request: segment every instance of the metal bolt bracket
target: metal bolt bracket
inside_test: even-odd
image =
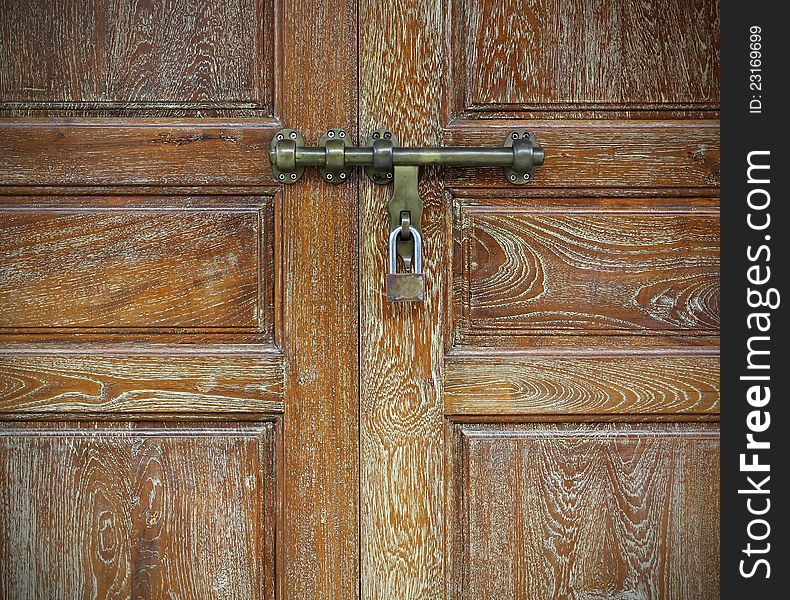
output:
[[[305,145],[304,137],[296,131],[291,129],[282,129],[273,136],[269,155],[273,173],[276,180],[284,184],[295,184],[303,175],[306,166],[297,163],[297,149]]]
[[[300,179],[305,166],[319,166],[326,181],[336,183],[348,179],[351,167],[364,166],[369,177],[375,184],[385,184],[395,180],[395,167],[443,166],[458,167],[501,167],[508,182],[519,185],[529,182],[534,178],[536,168],[544,163],[544,153],[542,148],[536,145],[530,133],[523,129],[511,131],[500,147],[401,147],[396,137],[388,129],[378,129],[369,136],[367,146],[360,147],[349,145],[343,129],[331,129],[321,139],[319,146],[305,147],[303,137],[292,129],[283,129],[274,136],[269,153],[275,176],[280,182],[293,183]]]
[[[345,156],[345,150],[348,139],[346,132],[342,129],[330,129],[319,139],[318,146],[325,148],[326,158],[326,162],[319,169],[325,181],[332,184],[339,184],[347,181],[350,175],[350,166],[346,165]]]
[[[544,152],[542,148],[535,146],[531,134],[523,129],[511,131],[503,143],[503,147],[513,148],[513,165],[504,169],[505,176],[510,183],[517,185],[522,185],[532,180],[537,167],[544,163]]]
[[[372,153],[371,164],[365,166],[365,171],[368,178],[376,184],[383,185],[393,182],[394,177],[393,154],[393,148],[400,146],[398,139],[392,132],[387,129],[377,129],[370,134],[367,139],[367,146],[371,149]]]

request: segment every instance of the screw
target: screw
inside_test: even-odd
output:
[[[391,179],[393,175],[391,174],[393,173],[389,172],[386,175],[387,179]]]
[[[524,139],[528,139],[530,138],[530,134],[528,132],[524,132],[523,137]]]
[[[379,139],[381,137],[379,132],[374,132],[372,135],[373,138],[375,139]]]
[[[373,175],[374,182],[375,181],[380,181],[381,177],[378,173],[377,173]]]
[[[331,130],[327,132],[327,137],[330,138],[334,138],[335,136],[335,132]]]
[[[392,135],[390,132],[385,132],[384,134],[384,138],[387,139],[391,139]]]
[[[297,174],[295,173],[291,173],[290,177],[294,182],[297,178]]]
[[[285,179],[285,175],[282,173],[281,172],[278,176],[278,179],[282,181],[283,180]]]
[[[531,177],[529,173],[524,173],[523,177],[525,181],[529,181]]]
[[[345,172],[341,172],[339,175],[339,178],[342,180],[344,180],[346,177],[347,176]]]
[[[514,174],[513,174],[509,176],[510,181],[515,182],[517,180],[517,176]]]
[[[331,173],[327,173],[326,176],[325,176],[328,181],[331,181],[333,179],[333,175]]]
[[[289,135],[289,137],[293,140],[295,140],[297,137],[297,133],[294,131],[292,131]]]
[[[518,139],[519,136],[517,132],[513,132],[512,134],[512,138],[514,139]]]
[[[283,140],[284,138],[283,134],[278,134],[277,136],[277,140]]]
[[[345,132],[341,130],[338,135],[339,135],[340,138],[344,138],[346,137],[346,133]]]

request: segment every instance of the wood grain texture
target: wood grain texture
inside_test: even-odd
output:
[[[488,356],[484,354],[450,357],[445,368],[444,399],[445,414],[453,416],[579,415],[672,414],[718,414],[720,395],[718,354],[665,354],[643,355],[622,352],[619,356],[572,355],[521,357]]]
[[[456,89],[460,96],[459,108],[473,111],[508,110],[634,111],[717,109],[719,100],[719,48],[718,3],[714,0],[595,0],[548,0],[526,3],[519,1],[466,0],[455,3],[453,14],[453,35]]]
[[[271,199],[240,198],[237,206],[212,206],[211,199],[161,198],[159,207],[146,198],[145,206],[135,206],[135,198],[115,198],[94,199],[79,207],[36,206],[16,198],[16,204],[0,203],[0,331],[49,328],[200,329],[218,328],[243,330],[271,336],[273,232],[271,228]]]
[[[720,177],[720,145],[718,120],[657,121],[532,120],[527,123],[498,119],[485,121],[457,120],[446,126],[444,140],[445,145],[500,146],[510,131],[519,126],[528,128],[545,152],[545,164],[537,170],[536,177],[528,184],[530,189],[574,188],[579,189],[614,188],[641,189],[657,195],[665,188],[707,189],[709,194],[717,194]],[[444,180],[448,187],[489,187],[512,188],[500,169],[446,169]]]
[[[0,113],[17,116],[29,114],[84,114],[158,116],[166,115],[265,116],[273,114],[274,46],[273,2],[269,0],[189,1],[185,0],[142,2],[131,0],[49,0],[32,2],[4,0],[0,4],[0,60]]]
[[[374,600],[440,598],[444,595],[443,545],[444,541],[444,461],[441,389],[444,343],[444,317],[447,307],[447,208],[436,180],[424,175],[419,190],[425,206],[422,219],[426,281],[425,303],[388,304],[384,280],[388,227],[386,205],[392,191],[363,181],[360,188],[361,296],[361,522],[362,597]],[[441,3],[421,0],[394,3],[371,0],[360,3],[360,77],[360,127],[367,132],[387,124],[404,145],[432,146],[440,143],[442,117],[436,112],[446,94],[443,48],[445,32]]]
[[[718,212],[677,209],[664,212],[639,204],[629,209],[613,209],[591,199],[574,210],[552,212],[550,205],[535,211],[515,206],[508,209],[478,206],[459,209],[455,252],[458,322],[457,343],[489,337],[508,345],[519,345],[519,336],[575,334],[716,335],[719,327],[719,221]]]
[[[28,426],[4,424],[0,432],[0,597],[22,600],[44,598],[140,598],[173,597],[274,598],[274,548],[276,505],[274,458],[275,431],[273,422],[231,427],[192,424],[166,427],[152,423],[107,425],[42,423]]]
[[[297,186],[285,186],[282,192],[283,344],[287,406],[283,424],[284,505],[279,596],[287,600],[310,598],[353,600],[359,597],[359,271],[358,195],[356,185],[331,186],[323,182],[317,171],[311,168]],[[319,2],[284,0],[280,3],[282,32],[281,44],[283,79],[280,92],[282,122],[302,132],[307,140],[316,140],[331,127],[344,127],[352,140],[357,138],[357,36],[358,6],[356,0],[323,0]]]
[[[206,350],[193,354],[154,354],[139,348],[117,348],[114,353],[83,350],[79,353],[36,351],[22,354],[14,347],[0,348],[0,413],[7,418],[27,417],[60,418],[65,414],[78,415],[99,415],[103,418],[130,418],[142,415],[178,415],[202,414],[212,418],[226,418],[230,415],[283,411],[283,373],[281,356],[275,352],[219,353]]]
[[[186,119],[150,120],[145,119],[0,119],[0,186],[174,186],[257,187],[276,184],[267,155],[272,136],[281,126],[274,119],[234,120],[205,119],[198,121]]]
[[[327,187],[312,174],[274,199],[273,233],[275,303],[270,331],[282,349],[282,381],[276,390],[267,361],[232,353],[242,342],[258,342],[257,350],[271,347],[272,337],[209,340],[215,352],[206,348],[207,334],[170,327],[160,340],[112,328],[110,341],[61,327],[67,338],[43,339],[58,352],[73,352],[65,359],[18,357],[15,350],[42,342],[41,333],[16,332],[3,339],[16,361],[34,361],[11,375],[11,387],[29,386],[31,395],[18,401],[54,420],[96,409],[95,419],[134,418],[137,410],[150,410],[163,419],[185,418],[188,404],[206,419],[231,422],[271,413],[270,392],[280,394],[276,477],[281,484],[276,527],[264,528],[248,506],[227,499],[217,481],[273,472],[258,461],[237,456],[241,466],[221,460],[236,440],[231,426],[221,431],[215,444],[198,444],[181,462],[206,475],[186,493],[204,498],[202,488],[213,486],[212,510],[225,511],[218,520],[208,511],[183,524],[180,535],[203,546],[213,559],[175,548],[161,570],[179,579],[170,589],[180,597],[244,597],[315,598],[353,599],[359,595],[358,440],[358,206],[355,186]],[[102,69],[86,61],[85,80],[59,94],[49,87],[36,107],[30,97],[4,103],[7,115],[89,115],[75,118],[17,118],[0,121],[0,192],[32,195],[53,210],[78,204],[62,195],[71,188],[87,195],[117,194],[112,207],[122,213],[130,195],[217,194],[267,194],[275,184],[268,159],[269,144],[281,121],[262,116],[276,114],[313,142],[330,126],[344,127],[357,137],[357,7],[355,1],[277,2],[277,15],[268,16],[274,2],[251,0],[137,3],[96,1],[83,7],[89,16],[96,5],[132,11],[133,25],[119,18],[115,31],[108,21],[107,36],[118,35],[119,59],[107,68],[120,70],[111,89],[95,88]],[[143,251],[159,251],[154,273],[123,272],[121,285],[142,286],[140,280],[170,277],[185,268],[198,293],[208,284],[234,275],[228,268],[207,277],[202,266],[213,259],[211,244],[217,241],[245,267],[256,257],[253,249],[241,256],[253,236],[233,230],[240,218],[210,233],[207,213],[184,210],[163,231],[184,234],[160,248],[142,245]],[[194,297],[182,302],[177,289],[163,285],[156,297],[182,321],[197,320]],[[115,585],[119,596],[165,597],[169,588],[140,573],[140,595],[132,583]],[[148,347],[153,357],[106,356],[107,347],[130,340]],[[274,555],[261,548],[272,535],[277,539],[276,574],[259,566]],[[140,220],[133,224],[155,242],[164,229]],[[124,467],[108,463],[105,479],[124,483]],[[79,42],[97,38],[97,32],[75,33],[76,52],[94,52]],[[71,28],[76,19],[67,11],[45,26]],[[68,572],[68,577],[93,577],[85,560]],[[75,498],[73,512],[90,512],[91,496]],[[250,322],[232,315],[211,331]],[[174,358],[161,350],[164,342],[191,355]],[[232,281],[231,293],[240,293],[242,305],[250,296],[244,285]],[[145,545],[128,568],[133,574],[150,550]],[[136,496],[127,488],[115,492],[119,502],[132,503]],[[91,316],[76,310],[86,323],[108,318],[103,310]],[[31,474],[31,487],[44,484],[43,467]],[[53,559],[44,552],[39,572],[46,574]],[[91,521],[77,529],[87,535],[100,530]],[[94,454],[112,461],[112,450],[102,447]],[[49,439],[40,431],[30,430],[30,438]],[[71,251],[63,254],[76,265],[81,260]],[[44,466],[59,459],[51,455],[41,458]],[[23,85],[12,71],[10,87]],[[180,560],[196,571],[182,574]],[[118,245],[134,233],[118,234]],[[61,51],[55,45],[42,61]],[[165,116],[157,120],[124,116]],[[187,486],[193,479],[175,473]],[[40,413],[12,417],[41,418]],[[211,307],[198,296],[199,306]]]
[[[453,565],[452,594],[453,599],[579,599],[583,598],[706,599],[719,596],[719,440],[717,424],[538,424],[517,426],[458,426],[455,462],[453,538],[457,555],[449,557]]]
[[[72,186],[131,185],[226,186],[230,187],[276,185],[266,154],[272,136],[280,125],[274,121],[219,121],[206,119],[197,124],[182,119],[156,125],[144,120],[104,121],[0,120],[0,185]],[[538,172],[529,188],[614,188],[643,189],[658,194],[661,187],[718,190],[720,174],[719,129],[717,121],[656,122],[652,121],[530,121],[529,128],[546,152],[546,163]],[[512,120],[454,121],[444,130],[445,145],[498,146],[515,125]],[[499,169],[444,169],[447,187],[510,187]],[[417,138],[400,140],[407,145],[427,144]],[[306,134],[311,140],[323,130],[316,127],[316,135]]]
[[[116,329],[18,330],[5,337],[7,361],[0,363],[3,419],[90,420],[80,425],[5,425],[12,485],[0,488],[0,514],[16,537],[0,542],[0,563],[16,574],[27,567],[56,577],[15,577],[12,597],[56,597],[61,589],[90,588],[86,595],[211,597],[348,598],[439,598],[463,592],[509,596],[508,562],[521,574],[539,557],[535,585],[557,581],[558,597],[570,595],[567,581],[582,581],[584,591],[666,590],[692,598],[705,584],[679,583],[684,573],[713,570],[713,540],[682,526],[697,519],[713,537],[718,526],[715,493],[714,442],[690,425],[584,426],[539,424],[500,430],[505,445],[478,443],[471,424],[458,436],[443,411],[463,393],[476,412],[452,415],[470,420],[716,419],[713,366],[696,353],[685,363],[662,363],[661,352],[625,368],[608,355],[592,365],[592,353],[624,336],[579,336],[588,362],[563,362],[560,336],[543,335],[542,357],[488,334],[491,368],[461,375],[453,342],[453,196],[501,194],[530,207],[537,196],[572,203],[574,198],[636,196],[646,201],[718,194],[719,148],[715,86],[694,76],[716,73],[710,46],[716,23],[682,22],[683,31],[658,32],[662,42],[682,37],[684,46],[667,52],[689,63],[657,66],[655,56],[619,55],[655,69],[658,79],[638,88],[603,78],[604,71],[553,87],[510,85],[509,49],[475,55],[482,97],[457,103],[447,89],[466,93],[457,53],[470,53],[450,33],[466,20],[461,2],[354,0],[257,0],[144,2],[92,0],[79,15],[67,0],[48,0],[67,9],[34,28],[34,40],[14,40],[10,51],[46,65],[52,56],[87,56],[82,73],[68,63],[54,88],[29,89],[1,105],[0,136],[0,206],[13,194],[33,197],[31,214],[98,212],[84,194],[105,202],[102,217],[173,207],[142,195],[215,194],[216,213],[237,215],[232,197],[275,193],[266,151],[280,123],[297,129],[312,143],[330,127],[345,127],[355,141],[376,127],[389,126],[406,145],[497,145],[524,116],[546,115],[528,122],[548,157],[531,186],[511,190],[497,170],[447,170],[422,173],[427,291],[424,305],[390,306],[384,298],[386,202],[392,192],[361,179],[358,185],[328,186],[312,171],[274,197],[274,217],[259,231],[273,231],[272,290],[271,319],[265,334],[197,333],[197,325],[148,334]],[[209,235],[200,198],[177,207],[166,231],[191,233],[193,246],[172,237],[173,248],[190,258],[190,280],[204,291],[200,266],[215,255],[197,249],[218,240],[246,266],[249,235],[236,236],[231,224]],[[617,8],[602,0],[591,24],[606,22],[645,45],[659,17],[617,22],[613,14],[686,10],[629,2]],[[41,31],[109,19],[91,9],[104,6],[125,16],[104,30],[80,32],[35,54]],[[599,54],[602,28],[574,36],[567,65],[615,65]],[[507,524],[526,541],[499,547],[502,528],[461,533],[463,515]],[[690,345],[717,344],[715,325],[701,335],[642,335],[670,354],[687,338]],[[477,12],[487,36],[505,39],[524,14],[503,23],[494,2]],[[531,501],[532,478],[555,493],[552,504],[516,510]],[[19,90],[42,73],[14,68],[0,82]],[[196,314],[167,286],[168,309],[186,321]],[[546,546],[539,526],[558,515],[558,545]],[[160,275],[177,273],[181,263],[162,246]],[[699,200],[685,216],[709,218],[715,203]],[[468,377],[488,377],[487,397],[468,387]],[[112,39],[113,53],[102,53],[84,39]],[[28,506],[36,506],[37,527],[20,528]],[[455,503],[464,481],[477,482],[463,505]],[[540,455],[553,479],[529,470]],[[601,91],[623,93],[609,104],[596,99]],[[589,57],[575,55],[583,38],[591,42]],[[163,229],[138,221],[156,242]],[[592,492],[587,506],[577,495],[576,484]],[[566,22],[580,28],[578,2]],[[618,252],[611,263],[620,270],[629,262]],[[7,562],[10,545],[28,549]],[[179,431],[178,420],[203,419]],[[65,560],[54,549],[77,547]],[[558,44],[556,27],[542,45]],[[455,451],[470,438],[474,452]],[[11,21],[30,20],[36,6]],[[564,49],[546,48],[545,57],[561,55]],[[275,418],[275,424],[233,424]],[[478,427],[490,438],[497,425]],[[689,564],[679,555],[690,544]],[[683,79],[666,79],[682,67]],[[167,423],[135,423],[143,417]]]

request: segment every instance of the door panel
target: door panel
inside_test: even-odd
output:
[[[109,424],[49,423],[5,426],[0,434],[0,522],[0,596],[15,599],[90,597],[218,597],[273,598],[276,506],[275,425],[269,422],[228,427],[200,423],[178,426],[142,422]]]
[[[540,173],[525,189],[514,190],[502,175],[501,170],[492,169],[472,170],[448,169],[445,174],[445,185],[454,192],[465,193],[469,189],[505,188],[518,197],[542,196],[577,197],[571,195],[574,188],[584,191],[585,195],[671,197],[717,196],[719,181],[719,121],[684,120],[653,121],[656,113],[646,110],[640,113],[641,121],[602,120],[613,113],[597,112],[601,120],[578,120],[573,112],[558,113],[553,120],[543,120],[547,115],[541,113],[538,120],[529,119],[521,112],[504,113],[495,119],[496,113],[457,113],[443,131],[446,145],[499,146],[512,129],[524,124],[544,148],[552,148]]]
[[[718,274],[719,264],[718,213],[678,209],[662,212],[640,203],[613,209],[604,202],[579,200],[576,208],[557,208],[534,199],[528,208],[516,200],[508,206],[458,205],[458,248],[454,249],[463,262],[455,276],[458,282],[460,311],[456,343],[475,343],[491,345],[528,345],[524,337],[539,335],[703,335],[717,332],[719,324]]]
[[[102,597],[355,598],[358,594],[358,346],[357,201],[354,187],[329,187],[308,175],[298,189],[283,190],[273,176],[267,153],[274,133],[287,124],[315,140],[330,126],[342,126],[356,136],[357,5],[333,0],[305,4],[289,0],[108,1],[54,0],[43,2],[0,1],[0,247],[0,436],[5,449],[0,485],[0,531],[13,533],[0,550],[0,597]],[[49,522],[36,511],[51,500]],[[49,491],[54,480],[64,489],[55,499]],[[61,539],[70,552],[52,554]]]
[[[6,307],[0,319],[0,328],[27,330],[38,328],[163,330],[174,327],[184,331],[236,330],[271,337],[273,277],[272,260],[271,199],[247,198],[228,199],[171,197],[153,198],[86,197],[80,198],[46,198],[32,203],[21,198],[8,199],[0,229],[0,300]]]
[[[275,183],[266,154],[272,137],[280,126],[275,119],[264,118],[247,121],[236,119],[102,119],[52,117],[48,118],[21,118],[5,121],[0,146],[4,169],[4,184],[11,186],[40,186],[42,191],[72,194],[75,188],[96,194],[98,185],[115,189],[116,194],[142,191],[137,187],[130,189],[126,186],[148,186],[151,191],[179,193],[184,187],[194,193],[273,193]],[[54,186],[55,190],[47,190],[44,186]],[[67,191],[58,186],[70,186]]]
[[[97,417],[105,414],[179,416],[199,414],[217,418],[232,413],[239,416],[261,414],[278,414],[283,412],[283,360],[278,350],[262,351],[228,352],[221,346],[199,348],[193,351],[172,347],[160,352],[147,352],[141,348],[108,346],[103,348],[38,350],[29,347],[5,350],[0,356],[0,410],[6,416],[14,418],[37,415],[51,418],[63,412]]]
[[[607,118],[603,111],[633,112],[634,116],[643,111],[679,112],[717,110],[719,100],[718,3],[707,0],[629,0],[624,2],[613,0],[547,0],[525,4],[519,1],[460,0],[452,3],[451,19],[454,79],[459,85],[455,87],[460,107],[466,111],[540,112],[549,110],[562,118],[565,111],[588,112],[598,118]]]
[[[454,431],[457,441],[453,517],[457,523],[451,574],[459,598],[712,598],[718,597],[718,584],[710,576],[719,571],[718,536],[719,509],[718,428],[693,424],[520,425],[456,425]]]
[[[426,169],[422,174],[425,304],[397,306],[383,302],[387,197],[363,180],[361,187],[361,246],[362,384],[361,393],[362,591],[369,598],[710,598],[718,594],[719,230],[718,9],[715,1],[639,2],[490,2],[467,0],[439,3],[414,0],[391,6],[363,1],[360,44],[360,129],[387,127],[406,145],[499,146],[511,130],[525,127],[545,149],[546,161],[529,185],[511,186],[498,169]]]
[[[43,111],[84,115],[177,116],[270,116],[274,114],[274,8],[271,0],[209,0],[141,3],[133,0],[52,0],[33,2],[4,1],[0,32],[0,61],[5,67],[0,75],[0,96],[5,111],[38,116]]]
[[[444,404],[445,414],[449,416],[511,417],[515,416],[560,415],[719,414],[719,365],[718,356],[700,353],[682,355],[662,354],[611,354],[607,356],[579,356],[573,353],[555,351],[554,356],[482,356],[474,350],[468,354],[459,352],[447,358],[445,375]]]

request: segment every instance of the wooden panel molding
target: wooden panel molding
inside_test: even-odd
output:
[[[717,415],[720,407],[719,359],[717,353],[682,354],[677,352],[659,351],[653,354],[622,353],[609,355],[592,352],[587,354],[555,352],[534,356],[516,356],[484,354],[449,356],[445,367],[445,414],[452,417],[504,417],[546,415],[710,414]]]
[[[443,551],[445,537],[444,492],[445,449],[441,383],[449,281],[449,249],[447,212],[441,187],[435,177],[423,174],[419,190],[425,206],[422,218],[426,281],[425,303],[388,303],[384,292],[387,241],[386,206],[392,191],[361,178],[359,189],[360,217],[360,309],[361,379],[360,384],[361,598],[373,600],[443,598],[445,573]],[[442,15],[446,4],[432,0],[408,0],[393,3],[368,0],[360,3],[360,36],[359,124],[364,133],[387,124],[405,145],[433,146],[441,143],[441,123],[436,111],[447,96],[446,78],[442,77],[446,38]]]
[[[457,204],[455,240],[455,276],[456,344],[503,345],[526,345],[525,337],[563,335],[717,336],[719,324],[719,222],[717,209],[653,209],[645,202],[613,208],[604,200],[579,200],[578,207],[552,210],[551,201],[537,201],[528,209],[515,200],[507,207]]]
[[[199,125],[182,119],[155,124],[149,120],[114,121],[81,119],[67,122],[54,120],[0,120],[0,186],[224,186],[228,187],[276,185],[267,156],[270,140],[280,126],[275,120],[238,121],[202,120]],[[546,152],[546,163],[538,172],[528,189],[609,189],[613,188],[640,189],[656,195],[666,188],[717,190],[720,176],[719,126],[717,121],[660,122],[656,121],[573,121],[530,121],[529,128]],[[514,125],[508,120],[452,122],[443,132],[445,145],[498,146]],[[447,187],[511,187],[499,169],[444,169]],[[428,140],[404,137],[404,143],[427,144]]]
[[[138,119],[0,119],[0,186],[171,186],[211,186],[227,188],[272,186],[277,183],[272,174],[268,158],[270,139],[281,125],[274,119],[236,120],[207,119],[199,121],[184,119],[160,120]]]
[[[273,0],[194,1],[157,1],[141,3],[134,0],[93,0],[89,2],[70,0],[40,0],[33,2],[2,0],[0,7],[0,65],[0,114],[18,116],[35,114],[169,116],[272,116],[273,109],[275,33]]]
[[[101,351],[90,347],[71,350],[22,349],[16,346],[0,347],[0,414],[6,418],[62,418],[66,415],[107,419],[130,418],[155,415],[159,418],[200,414],[205,418],[220,419],[283,412],[283,358],[276,352],[231,352],[202,347],[189,353],[175,349],[160,349],[154,353],[149,347],[105,349]]]
[[[453,543],[448,554],[451,599],[628,598],[702,600],[719,596],[719,436],[717,423],[620,424],[593,424],[454,425],[453,435],[456,441],[450,510]]]
[[[657,121],[533,120],[520,125],[528,128],[545,151],[545,164],[538,169],[535,177],[524,192],[536,189],[639,189],[653,195],[661,195],[664,188],[681,188],[688,190],[683,196],[698,190],[717,196],[720,178],[720,151],[719,124],[717,120],[681,121]],[[455,120],[444,129],[445,145],[499,146],[514,127],[513,121],[499,119],[485,121]],[[446,169],[444,181],[448,187],[512,188],[499,169]]]
[[[281,193],[283,286],[282,293],[283,352],[286,358],[284,390],[287,406],[283,419],[284,441],[282,459],[284,475],[282,553],[279,558],[282,585],[278,590],[278,599],[319,598],[329,600],[355,600],[360,597],[359,442],[360,429],[359,368],[359,311],[360,275],[358,271],[360,240],[360,203],[357,185],[327,185],[313,169],[297,186],[285,186]],[[345,127],[351,139],[358,139],[358,28],[366,13],[356,0],[323,0],[319,2],[280,0],[280,13],[283,35],[281,51],[282,72],[289,75],[282,82],[282,122],[304,134],[314,144],[329,126]],[[258,161],[268,163],[268,146],[261,149]]]
[[[16,197],[0,202],[0,332],[8,334],[59,332],[135,331],[230,332],[257,334],[259,340],[272,340],[274,276],[274,242],[272,198],[259,197],[224,198],[142,197],[57,198],[42,202]]]
[[[504,112],[561,113],[625,112],[631,113],[663,111],[679,115],[693,111],[717,111],[719,100],[719,9],[716,0],[672,0],[626,1],[548,0],[526,3],[521,1],[463,0],[452,4],[452,57],[454,81],[448,88],[457,90],[456,113]]]
[[[109,424],[5,424],[0,431],[0,596],[19,599],[93,597],[198,597],[275,598],[275,524],[277,520],[277,493],[275,462],[276,426],[273,422],[231,426],[203,424],[167,425],[146,422]]]

